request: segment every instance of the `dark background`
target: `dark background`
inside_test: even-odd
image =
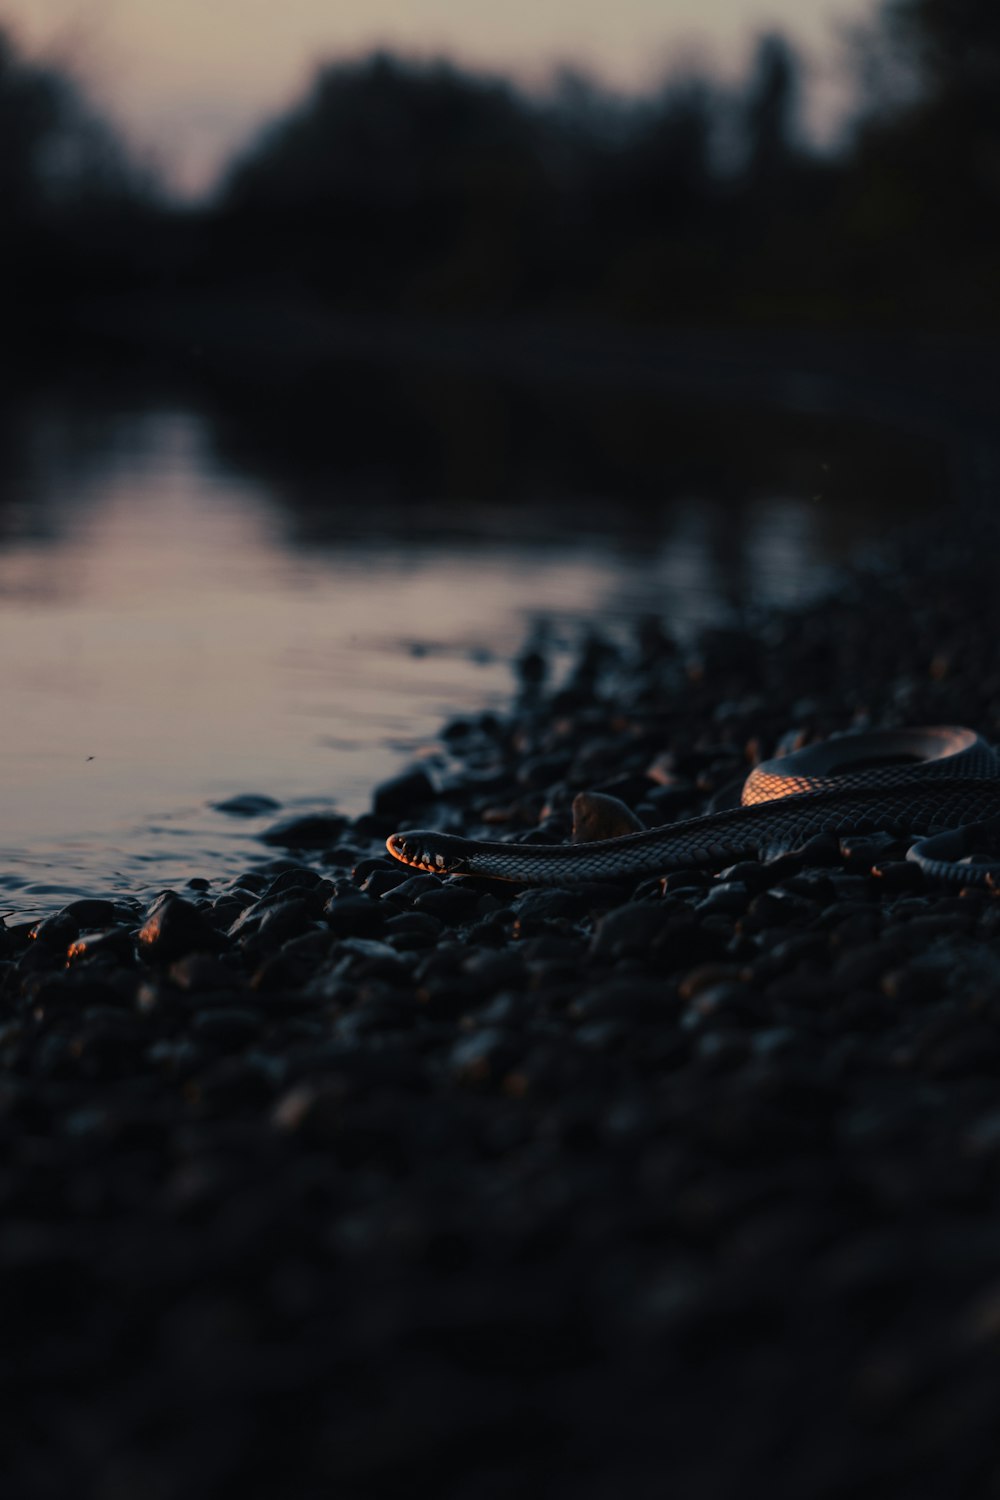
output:
[[[260,342],[294,356],[331,314],[378,328],[386,318],[483,325],[514,319],[553,326],[878,328],[976,333],[995,327],[1000,308],[997,272],[1000,183],[1000,12],[990,0],[891,0],[857,44],[851,85],[859,106],[838,151],[810,149],[799,126],[805,75],[793,48],[777,34],[761,39],[748,78],[729,88],[707,75],[676,79],[660,91],[626,103],[569,73],[542,99],[498,78],[387,55],[321,67],[306,97],[247,144],[206,206],[174,203],[69,77],[27,62],[0,30],[0,310],[10,335],[18,328],[26,344],[77,333],[225,348],[248,319],[260,319]]]

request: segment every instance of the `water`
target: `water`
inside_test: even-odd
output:
[[[547,444],[521,436],[517,421],[470,424],[468,389],[429,442],[413,416],[386,418],[383,397],[316,425],[209,395],[113,386],[30,393],[0,410],[0,796],[0,902],[13,911],[45,910],[79,894],[146,892],[202,875],[235,874],[265,852],[256,836],[276,815],[237,821],[212,805],[240,792],[267,793],[288,812],[328,807],[361,812],[374,785],[424,750],[448,715],[504,703],[513,685],[511,658],[541,620],[565,653],[587,625],[616,628],[641,613],[662,613],[682,635],[746,602],[791,602],[825,585],[836,560],[879,530],[900,478],[888,438],[862,444],[850,461],[852,505],[815,489],[829,471],[834,439],[799,430],[760,436],[779,456],[771,483],[736,441],[723,479],[682,459],[660,471],[641,455],[669,437],[654,410],[652,434],[630,413],[632,450],[617,434],[611,404],[597,401],[611,434],[595,447],[593,411],[561,410]],[[586,451],[567,466],[558,453],[586,432]],[[508,394],[483,397],[488,411],[509,409]],[[627,461],[607,460],[616,440]]]

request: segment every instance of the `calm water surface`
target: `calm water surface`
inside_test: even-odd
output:
[[[266,793],[287,812],[331,806],[355,813],[367,807],[372,787],[430,744],[447,715],[504,703],[512,687],[511,657],[540,620],[566,653],[587,624],[614,627],[654,610],[682,634],[746,601],[790,602],[827,584],[832,562],[880,528],[887,481],[881,475],[848,515],[812,491],[827,459],[807,455],[797,487],[701,494],[690,475],[666,482],[659,498],[585,492],[545,496],[544,481],[518,506],[467,479],[441,481],[447,496],[401,494],[396,480],[405,452],[372,484],[370,470],[320,473],[304,491],[283,484],[280,463],[233,456],[219,440],[217,414],[174,399],[125,400],[120,393],[106,400],[39,397],[8,413],[0,471],[0,798],[0,890],[3,907],[26,912],[81,893],[145,892],[201,875],[234,874],[267,852],[254,836],[275,817],[240,822],[212,807],[239,792]]]

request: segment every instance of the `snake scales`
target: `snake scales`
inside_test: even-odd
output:
[[[764,858],[799,847],[820,834],[843,836],[880,832],[919,837],[908,853],[931,875],[965,884],[991,882],[1000,876],[1000,863],[974,863],[978,829],[985,819],[1000,817],[1000,757],[971,730],[954,727],[929,727],[843,735],[760,765],[747,777],[738,807],[627,835],[590,842],[551,845],[469,840],[433,831],[402,831],[386,840],[389,852],[404,864],[424,871],[550,885],[634,879],[697,866],[721,867],[748,858]]]

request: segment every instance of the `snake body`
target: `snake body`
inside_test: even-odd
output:
[[[917,836],[958,829],[1000,816],[1000,758],[971,730],[954,727],[931,727],[843,735],[756,767],[743,786],[740,806],[652,829],[588,843],[546,845],[470,840],[433,831],[401,831],[387,839],[388,852],[406,865],[441,875],[452,874],[548,885],[635,879],[696,866],[722,867],[748,858],[765,858],[801,846],[820,834],[844,836],[878,832]],[[1000,865],[952,862],[964,857],[954,848],[924,850],[918,841],[908,853],[931,874],[965,884],[989,881]]]

